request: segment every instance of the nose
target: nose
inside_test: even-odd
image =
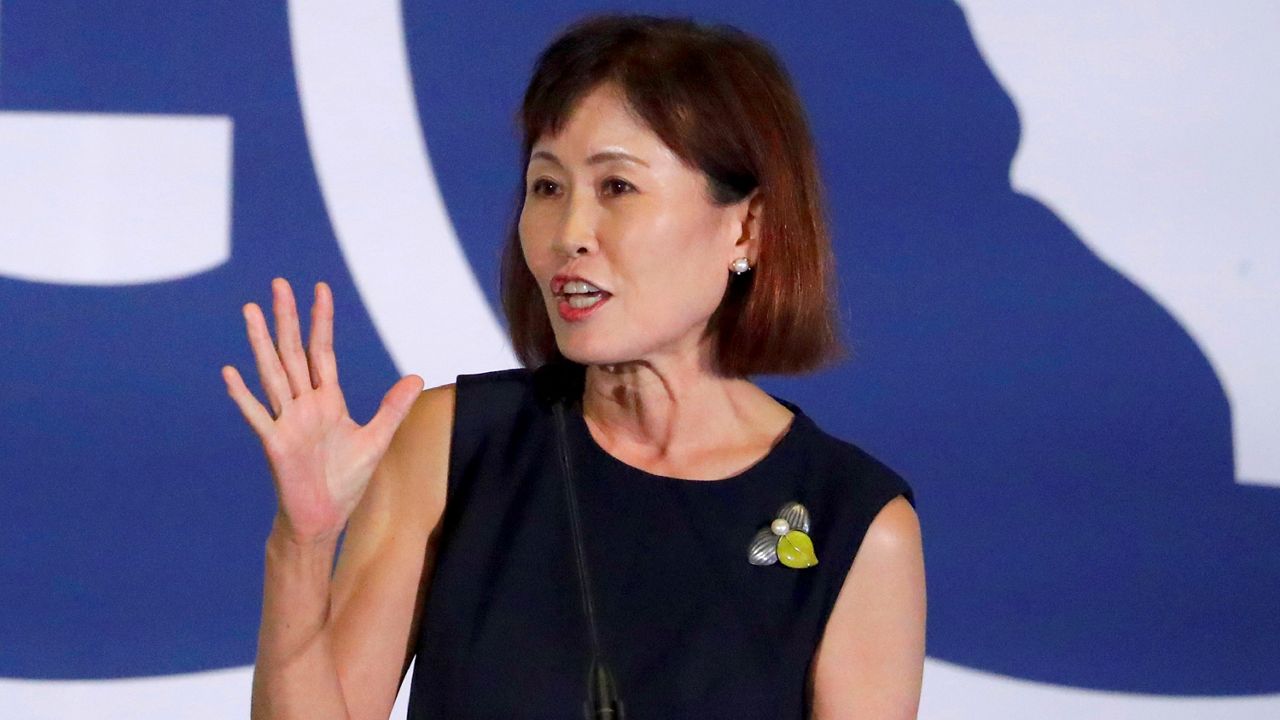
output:
[[[555,249],[568,257],[591,253],[597,249],[596,227],[597,219],[592,198],[582,197],[580,193],[574,193],[565,205],[560,228],[555,241]]]

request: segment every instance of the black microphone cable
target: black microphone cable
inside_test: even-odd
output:
[[[564,416],[564,401],[563,396],[553,407],[564,482],[565,498],[572,530],[578,576],[582,603],[588,626],[592,657],[588,673],[587,684],[588,697],[584,703],[584,715],[587,720],[625,720],[623,704],[618,695],[616,685],[606,663],[600,645],[593,599],[586,560],[579,513],[567,444],[567,434]]]

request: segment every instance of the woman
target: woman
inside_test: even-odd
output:
[[[271,412],[255,400],[234,368],[223,368],[228,391],[263,442],[280,506],[267,542],[265,595],[253,695],[254,718],[387,717],[410,660],[417,656],[410,717],[564,717],[580,715],[593,639],[608,660],[630,717],[909,718],[917,713],[924,655],[925,592],[920,533],[910,487],[859,448],[826,434],[794,404],[760,390],[747,375],[808,371],[839,356],[832,310],[829,245],[823,224],[813,150],[802,111],[785,73],[764,45],[731,28],[644,17],[600,17],[573,26],[542,54],[521,109],[527,166],[503,270],[504,307],[522,368],[458,377],[459,382],[422,391],[422,379],[410,375],[392,386],[375,417],[362,428],[347,415],[332,346],[333,301],[328,285],[317,283],[306,352],[288,282],[273,281],[278,349],[256,304],[245,305],[247,329]],[[572,476],[597,628],[589,626],[579,600],[571,515],[561,491]],[[562,436],[553,421],[555,405],[569,412]],[[346,528],[342,552],[331,575],[339,534]],[[557,461],[560,442],[573,473]]]

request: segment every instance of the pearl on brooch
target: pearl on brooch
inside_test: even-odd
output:
[[[771,532],[775,535],[780,536],[785,536],[791,529],[790,523],[786,519],[779,517],[772,521],[771,526]]]

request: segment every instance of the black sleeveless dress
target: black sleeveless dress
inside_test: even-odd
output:
[[[582,366],[567,364],[459,376],[443,532],[421,624],[407,717],[418,720],[582,718],[590,656],[589,638],[578,585],[572,537],[550,404],[561,393],[572,400],[566,415],[568,439],[602,649],[613,672],[629,720],[701,718],[799,720],[810,715],[805,681],[827,618],[867,528],[879,510],[898,494],[915,504],[912,490],[900,476],[857,447],[825,433],[793,403],[774,397],[796,414],[789,429],[764,458],[736,476],[712,482],[655,476],[612,457],[594,441],[581,414]],[[800,501],[811,513],[810,535],[819,564],[803,569],[749,564],[747,551],[755,534],[789,501]]]

